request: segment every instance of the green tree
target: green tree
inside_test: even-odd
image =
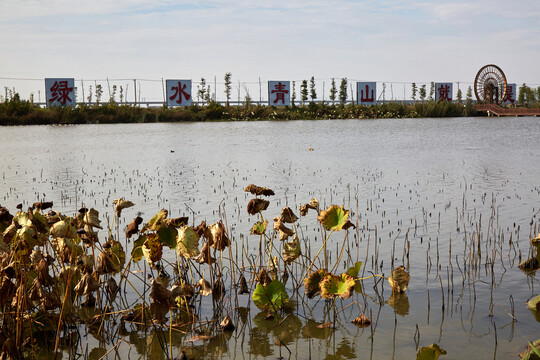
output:
[[[303,80],[301,86],[301,93],[302,105],[303,105],[306,103],[304,102],[308,100],[308,87],[307,80]]]
[[[317,96],[315,88],[315,80],[313,76],[312,76],[310,80],[310,95],[311,101],[313,104]]]
[[[422,102],[425,101],[426,97],[426,84],[422,84],[419,91],[419,97]]]
[[[523,83],[522,86],[521,85],[519,89],[518,102],[519,104],[524,105],[526,101],[526,90],[527,86],[526,83]]]
[[[466,104],[469,108],[472,104],[472,99],[473,101],[472,94],[472,88],[470,85],[467,90],[466,97]]]
[[[339,100],[341,105],[345,105],[348,96],[347,93],[347,79],[346,77],[341,79],[339,94]]]
[[[102,86],[101,84],[97,84],[95,88],[96,104],[100,105],[98,104],[100,103],[103,92]]]
[[[225,85],[226,102],[226,106],[228,107],[231,93],[231,80],[232,74],[229,72],[227,72],[224,77]]]
[[[412,97],[413,101],[415,101],[416,103],[416,99],[417,93],[418,91],[417,86],[415,82],[413,82],[412,85]]]
[[[292,81],[292,89],[291,100],[293,108],[295,106],[296,94],[295,85],[295,81]]]
[[[93,92],[92,91],[92,85],[90,85],[89,90],[89,94],[87,98],[88,103],[90,104],[92,101]]]
[[[335,80],[333,77],[332,79],[330,93],[330,97],[329,97],[332,102],[332,105],[336,104],[335,103],[337,91]]]
[[[197,96],[198,100],[203,102],[203,104],[205,100],[206,88],[206,81],[204,77],[201,77],[200,83],[199,83],[198,87]]]
[[[461,104],[462,102],[462,93],[461,89],[458,88],[457,95],[457,100],[458,104]]]
[[[436,83],[432,82],[430,84],[429,101],[433,101],[434,99],[435,88],[435,84]]]

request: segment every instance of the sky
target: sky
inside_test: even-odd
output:
[[[148,100],[163,100],[161,79],[193,79],[194,88],[203,76],[210,84],[217,82],[217,99],[224,98],[222,86],[224,73],[232,72],[233,98],[248,89],[252,98],[266,97],[266,81],[316,79],[318,93],[321,98],[323,82],[327,99],[332,78],[346,77],[351,81],[367,81],[385,82],[394,99],[407,97],[412,83],[453,82],[456,91],[458,81],[462,89],[472,84],[477,71],[485,64],[495,64],[503,69],[509,83],[540,85],[540,2],[536,0],[476,0],[462,1],[380,0],[376,1],[332,0],[199,0],[182,1],[162,0],[0,0],[0,89],[13,88],[23,97],[43,95],[45,77],[73,77],[88,94],[90,85],[103,84],[122,86],[130,95],[133,90],[133,79],[137,79],[142,98]]]

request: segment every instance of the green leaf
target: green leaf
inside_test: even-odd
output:
[[[358,275],[361,269],[362,263],[361,261],[357,261],[354,266],[349,268],[346,273],[352,277],[352,278],[357,279],[358,277]]]
[[[132,252],[131,254],[133,262],[137,262],[141,260],[144,255],[142,249],[142,247],[147,237],[146,235],[142,235],[134,242]]]
[[[528,308],[533,311],[537,311],[540,310],[540,295],[537,295],[537,296],[528,301],[527,304]]]
[[[336,205],[332,205],[326,210],[321,211],[318,217],[319,222],[329,231],[341,231],[348,222],[349,211],[344,209],[344,206],[340,207]]]
[[[447,352],[436,344],[432,344],[427,347],[421,347],[417,354],[417,360],[436,360],[438,359],[440,355],[445,355]]]
[[[255,305],[261,309],[268,310],[272,311],[280,309],[284,304],[288,302],[289,298],[285,288],[285,285],[278,280],[274,280],[266,285],[258,284],[252,296]]]
[[[339,295],[342,299],[346,299],[351,297],[353,293],[355,285],[355,280],[349,275],[344,273],[340,276],[335,276],[331,274],[326,275],[320,283],[321,293],[321,298],[333,298]]]
[[[266,231],[267,226],[268,224],[268,220],[265,219],[264,222],[259,221],[254,224],[251,230],[251,235],[263,235]]]
[[[177,245],[176,238],[178,234],[178,230],[174,227],[169,227],[171,226],[167,227],[163,227],[158,230],[157,233],[159,237],[159,242],[168,246],[172,249],[175,249]]]
[[[191,226],[185,226],[179,229],[176,240],[177,244],[176,250],[179,256],[189,259],[189,258],[196,257],[199,253],[198,245],[199,237],[198,235]]]

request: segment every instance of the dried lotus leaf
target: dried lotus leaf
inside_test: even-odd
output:
[[[210,226],[209,228],[212,235],[212,242],[211,246],[217,250],[222,251],[231,244],[229,237],[227,235],[225,227],[222,221],[220,221]]]
[[[94,292],[99,289],[99,282],[95,279],[93,275],[87,272],[86,272],[81,279],[77,284],[74,289],[75,292],[79,295],[87,295]]]
[[[250,200],[247,206],[247,210],[248,214],[253,215],[255,215],[262,211],[266,210],[269,206],[270,202],[266,200],[257,198],[255,198]]]
[[[187,259],[199,256],[199,251],[198,246],[199,238],[198,234],[194,231],[192,227],[188,226],[184,226],[178,230],[178,234],[176,239],[177,243],[176,249],[178,253],[178,255]]]
[[[100,225],[101,221],[99,219],[99,212],[93,208],[90,208],[84,215],[84,222],[85,224],[95,228],[102,229],[102,226]]]
[[[393,270],[392,275],[387,279],[391,287],[393,292],[404,293],[407,288],[410,279],[410,275],[406,272],[404,266],[399,266]]]
[[[135,205],[134,203],[128,200],[124,200],[124,198],[121,198],[113,200],[113,204],[115,205],[115,211],[118,217],[122,216],[121,215],[122,210],[133,206]]]
[[[257,186],[253,184],[249,184],[245,189],[246,192],[249,192],[253,194],[258,196],[262,195],[267,196],[271,196],[275,195],[274,191],[268,188]]]
[[[126,236],[128,239],[130,238],[139,231],[139,226],[142,222],[143,221],[142,217],[138,216],[128,225],[126,232]]]
[[[212,295],[212,288],[210,283],[203,278],[201,278],[197,284],[195,286],[200,288],[199,293],[203,296],[209,296],[211,293]]]
[[[280,220],[285,223],[294,223],[299,219],[289,207],[286,207],[282,209],[280,216]]]

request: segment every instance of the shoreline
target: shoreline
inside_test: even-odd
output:
[[[342,105],[335,105],[323,103],[313,103],[283,107],[250,104],[227,106],[212,102],[206,105],[192,105],[188,107],[167,108],[169,107],[143,108],[136,106],[107,103],[96,105],[80,105],[76,107],[52,108],[45,108],[37,107],[28,101],[13,99],[0,104],[0,126],[35,125],[96,124],[131,123],[182,122],[227,121],[318,120],[349,119],[404,118],[430,118],[483,116],[485,113],[475,111],[472,102],[456,103],[425,101],[412,104],[398,103],[387,103],[367,106],[350,104]]]

